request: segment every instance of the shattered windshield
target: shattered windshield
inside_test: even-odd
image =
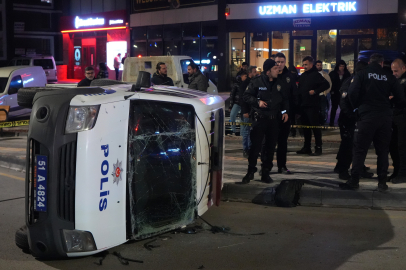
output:
[[[157,101],[135,100],[130,102],[130,111],[128,149],[128,163],[129,173],[128,177],[131,223],[131,227],[134,238],[144,238],[161,231],[175,228],[182,224],[187,224],[194,220],[196,185],[195,114],[193,106],[189,105]]]

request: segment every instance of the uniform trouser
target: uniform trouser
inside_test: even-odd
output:
[[[365,119],[360,119],[357,123],[357,128],[354,133],[353,163],[352,166],[351,174],[356,181],[362,173],[366,156],[369,148],[372,142],[374,143],[375,150],[377,157],[377,169],[378,179],[382,180],[386,178],[389,164],[388,161],[389,148],[392,131],[392,116],[385,116],[381,117],[377,117]]]
[[[395,175],[398,175],[404,177],[406,176],[406,114],[401,114],[393,117],[393,130],[390,151],[393,162],[394,170]]]
[[[302,114],[301,118],[302,120],[302,124],[308,126],[319,126],[319,107],[303,107],[302,110]],[[305,148],[311,148],[311,133],[311,129],[308,128],[304,128],[304,132],[303,130],[305,140],[304,145]],[[312,129],[313,130],[314,138],[315,136],[316,147],[321,147],[322,145],[322,136],[321,129],[314,128],[316,129]]]
[[[278,137],[277,158],[277,164],[278,168],[286,167],[287,157],[287,153],[288,139],[291,125],[289,119],[285,124],[282,119],[281,121],[280,119],[280,128]]]
[[[252,144],[248,159],[249,163],[249,171],[255,171],[257,163],[258,156],[261,151],[262,145],[263,140],[265,139],[264,151],[262,151],[261,158],[264,154],[262,168],[270,170],[272,167],[272,162],[275,149],[278,138],[279,128],[279,123],[280,119],[278,115],[273,118],[261,118],[253,124],[250,136]]]
[[[352,162],[353,140],[355,128],[355,126],[351,125],[349,126],[342,123],[340,123],[339,128],[340,126],[340,131],[341,141],[340,145],[339,150],[336,157],[337,161],[337,167],[340,173],[341,172],[348,171],[350,167]]]
[[[338,108],[340,101],[340,95],[336,93],[333,95],[331,95],[331,103],[332,103],[330,115],[330,124],[334,125],[335,122],[336,112]]]
[[[243,140],[242,139],[243,147],[243,151],[248,151],[251,149],[251,145],[250,134],[251,126],[245,125],[241,125],[240,128],[240,132],[242,136]],[[242,117],[242,122],[245,123],[251,123],[251,119],[249,118],[245,118],[243,115]]]

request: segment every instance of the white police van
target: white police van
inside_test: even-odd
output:
[[[26,223],[29,248],[33,256],[41,258],[59,258],[91,255],[124,243],[131,239],[143,239],[181,227],[193,222],[197,215],[202,215],[210,206],[219,204],[222,184],[224,144],[224,101],[218,96],[199,91],[159,86],[150,87],[149,76],[140,76],[136,84],[128,84],[107,80],[94,80],[95,85],[87,88],[65,89],[52,88],[26,89],[36,93],[33,101],[28,137],[26,183]],[[16,234],[16,244],[24,249],[23,239]],[[27,100],[19,100],[23,106],[29,106]]]

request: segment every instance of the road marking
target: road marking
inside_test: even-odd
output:
[[[0,151],[15,152],[17,151],[26,152],[26,149],[24,148],[14,148],[4,147],[0,147]]]
[[[0,172],[0,175],[5,176],[9,178],[15,179],[18,180],[25,181],[25,178],[15,176],[3,173]]]

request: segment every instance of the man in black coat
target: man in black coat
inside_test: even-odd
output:
[[[330,90],[332,104],[330,114],[330,126],[334,126],[336,114],[336,112],[340,103],[340,89],[342,84],[345,80],[351,76],[350,72],[348,71],[346,62],[342,60],[340,60],[337,64],[334,70],[329,73],[330,78],[332,83],[331,92]]]
[[[359,189],[359,180],[364,168],[365,159],[369,148],[373,141],[377,158],[378,190],[383,191],[387,190],[388,186],[386,185],[388,168],[389,164],[388,160],[389,148],[392,130],[392,117],[393,113],[390,98],[393,94],[393,100],[400,108],[404,108],[406,104],[405,94],[396,78],[390,72],[383,69],[383,63],[384,59],[383,55],[375,53],[371,55],[368,67],[359,72],[355,75],[348,91],[348,96],[353,108],[356,108],[358,115],[357,128],[354,134],[354,141],[353,160],[351,174],[351,179],[345,183],[338,185],[343,189]]]
[[[165,63],[161,62],[159,62],[156,67],[156,73],[154,73],[154,74],[151,81],[154,85],[161,85],[174,86],[173,80],[169,77],[167,75],[167,67]]]
[[[312,126],[319,126],[320,122],[319,112],[320,110],[320,101],[319,94],[330,88],[328,81],[318,72],[317,68],[313,65],[314,61],[311,56],[308,56],[303,59],[303,65],[305,72],[300,77],[298,90],[299,96],[300,112],[303,125]],[[297,154],[322,155],[322,136],[321,129],[316,128],[312,129],[315,139],[316,145],[314,154],[312,153],[311,146],[311,130],[308,128],[304,128],[304,136],[305,140],[303,148],[297,152]]]
[[[95,71],[93,67],[91,66],[85,68],[85,74],[86,78],[85,78],[78,83],[77,87],[79,87],[90,86],[91,82],[95,79]]]
[[[259,77],[252,79],[247,89],[244,93],[243,98],[251,107],[251,116],[253,119],[251,134],[252,147],[248,157],[249,164],[247,173],[243,178],[242,183],[246,184],[254,179],[254,175],[257,170],[256,166],[259,153],[261,150],[263,140],[265,136],[265,151],[262,151],[267,155],[263,159],[263,163],[261,181],[268,183],[273,182],[269,174],[278,137],[280,120],[281,118],[284,122],[288,122],[289,102],[287,91],[282,90],[282,83],[277,80],[279,69],[274,60],[268,59],[263,63],[263,73]]]

